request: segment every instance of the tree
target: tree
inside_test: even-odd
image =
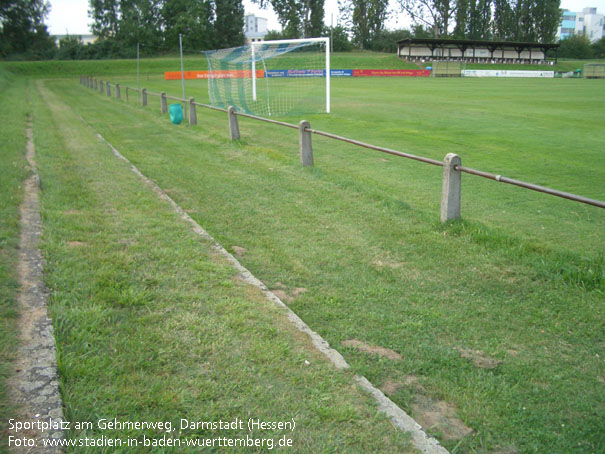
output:
[[[161,0],[120,0],[120,18],[118,28],[118,32],[116,38],[125,46],[135,48],[137,43],[141,43],[146,47],[150,49],[156,49],[163,46],[162,31],[162,17],[160,13],[161,7]]]
[[[398,0],[401,10],[406,13],[411,17],[415,24],[422,24],[429,27],[433,30],[433,36],[436,38],[441,37],[445,37],[449,34],[449,30],[457,13],[458,4],[456,0]]]
[[[601,59],[605,58],[605,37],[602,37],[602,38],[591,45],[592,52],[593,54],[593,58],[596,58]]]
[[[176,49],[179,45],[179,36],[182,36],[183,47],[197,50],[238,46],[244,43],[243,27],[244,23],[244,9],[241,0],[90,0],[89,14],[93,21],[93,32],[103,39],[114,42],[124,49],[135,49],[138,43],[143,53],[154,53],[161,49]]]
[[[88,13],[93,22],[91,27],[93,34],[102,39],[105,38],[114,38],[118,35],[119,13],[119,0],[89,0],[89,8]]]
[[[213,4],[208,0],[164,0],[161,12],[164,34],[164,44],[167,48],[174,49],[179,47],[179,35],[182,35],[184,47],[196,49],[211,49],[215,47],[215,34],[213,21],[214,15]]]
[[[491,22],[492,0],[458,0],[457,3],[455,22],[456,23],[453,34],[454,38],[481,39],[489,39],[491,36]]]
[[[54,41],[50,36],[46,26],[43,22],[50,9],[49,4],[43,0],[1,0],[0,5],[0,56],[20,54],[36,58],[46,58],[52,55],[56,48]]]
[[[387,19],[389,14],[388,5],[388,0],[351,0],[347,2],[339,2],[340,16],[353,35],[353,43],[363,49],[370,49],[375,38],[384,28],[384,24]]]
[[[535,37],[538,42],[545,43],[554,43],[556,39],[557,30],[561,21],[562,15],[562,11],[560,8],[560,0],[540,0],[535,2],[535,6],[533,11],[533,15],[535,26]]]
[[[558,56],[565,58],[572,58],[585,59],[593,57],[593,51],[589,40],[583,35],[575,35],[560,41],[560,46],[558,50]]]
[[[241,46],[244,42],[244,36],[243,32],[244,22],[244,8],[241,0],[219,0],[215,2],[215,20],[214,27],[216,35],[215,38],[215,47],[219,48],[223,48]]]
[[[324,14],[325,16],[324,6],[325,0],[307,0],[304,15],[305,18],[303,22],[304,30],[304,38],[317,37],[321,37],[324,29]]]
[[[351,51],[353,47],[348,35],[346,28],[340,25],[332,27],[327,27],[324,32],[324,36],[330,36],[332,39],[332,47],[335,52],[340,52]]]
[[[398,46],[398,41],[412,37],[412,31],[404,29],[400,29],[398,30],[381,30],[374,38],[372,44],[372,51],[384,52],[393,54],[397,52]]]
[[[493,35],[495,39],[500,41],[511,40],[513,39],[513,29],[515,29],[515,14],[512,6],[509,2],[509,0],[494,0],[494,11],[492,25]]]
[[[319,37],[323,30],[324,6],[325,0],[251,0],[262,7],[266,7],[269,3],[277,15],[282,28],[282,35],[284,38]]]

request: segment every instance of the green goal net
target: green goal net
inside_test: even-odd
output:
[[[432,70],[431,75],[434,77],[462,77],[465,66],[465,62],[455,61],[432,61]]]
[[[605,64],[599,63],[586,63],[583,68],[583,78],[605,78]]]
[[[327,38],[314,38],[312,39],[268,41],[253,43],[241,47],[209,51],[205,52],[208,65],[208,84],[209,98],[212,105],[223,108],[234,107],[237,111],[262,116],[282,116],[305,113],[330,112],[329,44]]]

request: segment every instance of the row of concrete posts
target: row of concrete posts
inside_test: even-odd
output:
[[[461,160],[459,156],[449,152],[445,157],[443,164],[441,208],[441,221],[445,222],[460,218],[461,192]],[[308,121],[302,120],[298,124],[299,136],[299,152],[301,165],[306,168],[314,165],[312,141],[312,130]],[[111,84],[102,80],[98,81],[91,76],[80,76],[80,83],[85,86],[101,92],[111,97]],[[229,138],[233,141],[240,140],[240,134],[237,111],[232,105],[227,109],[229,129]],[[196,104],[194,98],[189,98],[188,102],[189,112],[189,125],[197,125]],[[163,92],[159,95],[161,100],[161,113],[168,113],[167,93]],[[147,106],[147,91],[144,87],[141,91],[141,102],[143,106]],[[121,99],[120,84],[114,84],[116,98]],[[184,103],[187,101],[178,98],[169,97]],[[126,87],[126,98],[128,98],[128,87]]]

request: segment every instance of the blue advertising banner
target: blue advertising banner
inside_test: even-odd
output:
[[[266,70],[265,73],[265,77],[325,77],[325,70]],[[344,70],[336,69],[330,71],[331,77],[339,77],[343,76],[348,77],[353,77],[353,70]]]

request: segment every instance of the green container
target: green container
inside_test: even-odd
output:
[[[183,112],[181,104],[171,104],[169,107],[169,111],[170,119],[173,124],[179,124],[182,122],[183,118]]]

